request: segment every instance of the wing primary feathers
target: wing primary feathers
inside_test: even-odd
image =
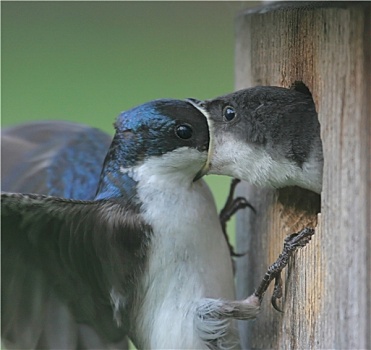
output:
[[[129,327],[126,305],[121,305],[121,310],[112,309],[111,290],[115,290],[129,302],[133,298],[131,284],[135,282],[145,261],[148,243],[151,231],[149,227],[143,223],[138,213],[116,202],[106,200],[92,201],[67,199],[36,194],[1,193],[2,219],[2,259],[9,266],[16,262],[15,259],[25,259],[28,264],[43,271],[56,293],[68,304],[78,321],[91,325],[103,337],[116,341],[126,333]],[[114,317],[121,322],[121,329],[115,321]],[[121,313],[120,318],[116,315],[119,310]],[[11,252],[21,252],[15,255]]]

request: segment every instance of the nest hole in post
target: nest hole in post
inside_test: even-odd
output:
[[[299,230],[306,226],[316,227],[317,223],[317,214],[320,213],[321,205],[321,198],[319,194],[305,189],[294,186],[295,187],[287,187],[278,190],[277,196],[277,200],[280,205],[282,205],[282,217],[286,217],[286,220],[290,221],[290,227],[293,223],[297,223],[297,227],[293,229]],[[291,85],[290,89],[303,93],[312,97],[312,94],[309,88],[301,81],[296,81]]]

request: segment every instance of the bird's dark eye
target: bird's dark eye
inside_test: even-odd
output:
[[[223,116],[226,121],[230,121],[234,119],[236,115],[236,112],[234,108],[230,106],[226,106],[223,111]]]
[[[182,124],[177,126],[176,127],[175,131],[177,136],[182,139],[188,139],[192,137],[193,131],[190,125],[186,124]]]

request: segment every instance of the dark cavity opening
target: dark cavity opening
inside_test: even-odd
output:
[[[308,87],[301,81],[296,81],[291,85],[290,89],[297,91],[304,94],[308,95],[312,97],[312,95]]]

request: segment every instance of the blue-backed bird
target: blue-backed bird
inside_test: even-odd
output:
[[[207,173],[227,175],[246,181],[258,186],[268,186],[278,188],[295,185],[315,192],[320,194],[322,187],[323,157],[322,144],[320,137],[320,127],[315,106],[312,97],[309,92],[304,89],[297,90],[270,86],[259,86],[238,91],[212,99],[202,101],[194,99],[189,99],[207,118],[210,125],[212,143],[209,149],[210,157],[208,162],[199,174],[200,177]]]
[[[156,100],[123,113],[117,119],[115,125],[116,133],[106,156],[100,177],[96,172],[108,147],[109,137],[95,130],[70,124],[43,123],[10,129],[3,134],[4,189],[16,191],[39,191],[53,196],[37,194],[2,194],[2,231],[3,313],[2,332],[5,345],[10,348],[97,348],[117,344],[128,334],[138,348],[193,348],[218,348],[238,346],[238,336],[223,312],[232,312],[234,307],[220,300],[234,300],[234,290],[232,264],[211,193],[203,180],[192,181],[208,160],[209,128],[205,117],[188,102],[175,100]],[[245,315],[254,317],[260,309],[255,297],[252,303],[241,303]]]

